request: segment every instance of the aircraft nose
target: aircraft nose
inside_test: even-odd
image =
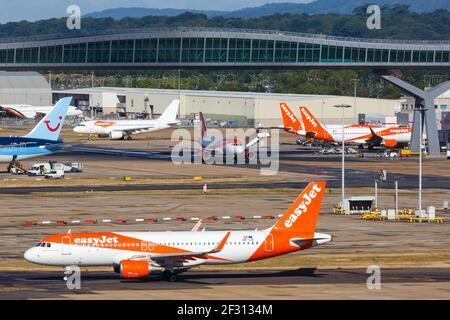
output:
[[[77,133],[81,133],[81,127],[78,126],[74,128],[73,131]]]
[[[29,262],[34,263],[38,263],[37,251],[36,248],[29,248],[24,254],[24,258]]]

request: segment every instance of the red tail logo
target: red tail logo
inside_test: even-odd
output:
[[[50,125],[50,120],[45,120],[44,123],[46,124],[47,128],[50,132],[56,132],[60,127],[61,123],[59,121],[57,125],[58,126],[52,127]],[[59,120],[62,120],[62,116],[59,116]]]

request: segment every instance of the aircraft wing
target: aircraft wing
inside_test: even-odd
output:
[[[71,147],[75,146],[71,143],[68,143],[63,142],[59,143],[54,143],[43,145],[42,148],[46,148],[59,147]]]
[[[223,239],[219,243],[214,249],[208,251],[190,252],[182,252],[162,254],[154,254],[136,255],[128,259],[136,260],[148,258],[154,261],[162,260],[166,260],[175,259],[173,260],[183,259],[181,260],[188,259],[194,257],[201,257],[205,255],[220,252],[223,248],[231,232],[227,232]]]
[[[0,146],[0,149],[16,147],[26,147],[30,146],[35,145],[38,143],[36,142],[22,142],[18,143],[12,143]]]
[[[371,132],[371,137],[365,141],[369,144],[376,145],[381,145],[383,138],[375,133],[372,128],[369,128]]]
[[[51,140],[31,139],[24,138],[20,137],[16,137],[18,138],[10,140],[9,138],[1,139],[0,144],[1,142],[0,149],[17,148],[37,147],[42,148],[46,148],[59,147],[67,144],[65,143],[61,140],[55,141]]]
[[[173,121],[175,122],[170,122],[166,124],[170,126],[173,127],[171,126],[176,126],[182,123],[180,122],[182,121]]]
[[[151,125],[152,126],[148,126],[136,127],[131,129],[119,130],[112,130],[115,131],[124,132],[128,134],[129,135],[141,133],[145,133],[150,131],[150,130],[155,128],[155,126]]]

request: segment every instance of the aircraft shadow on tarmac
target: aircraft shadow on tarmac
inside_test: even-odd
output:
[[[293,277],[310,277],[315,278],[322,277],[322,275],[316,273],[317,268],[299,268],[293,270],[273,271],[275,272],[266,271],[246,271],[242,272],[236,271],[227,272],[217,271],[218,272],[213,271],[204,273],[202,272],[188,272],[179,275],[179,282],[196,282],[202,279],[208,280],[219,279],[245,279],[268,278]],[[90,273],[86,272],[81,274],[82,281],[120,280],[122,282],[145,282],[164,281],[160,273],[155,273],[144,279],[120,279],[118,274],[111,272],[106,273],[104,272],[94,272]],[[27,281],[61,281],[63,277],[63,272],[59,273],[54,273],[43,276],[33,276],[23,277]]]

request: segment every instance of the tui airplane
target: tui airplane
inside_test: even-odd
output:
[[[27,135],[19,137],[12,136],[6,137],[0,137],[0,163],[9,163],[20,160],[46,155],[60,150],[63,142],[59,137],[72,97],[69,97],[60,99],[53,108]]]

